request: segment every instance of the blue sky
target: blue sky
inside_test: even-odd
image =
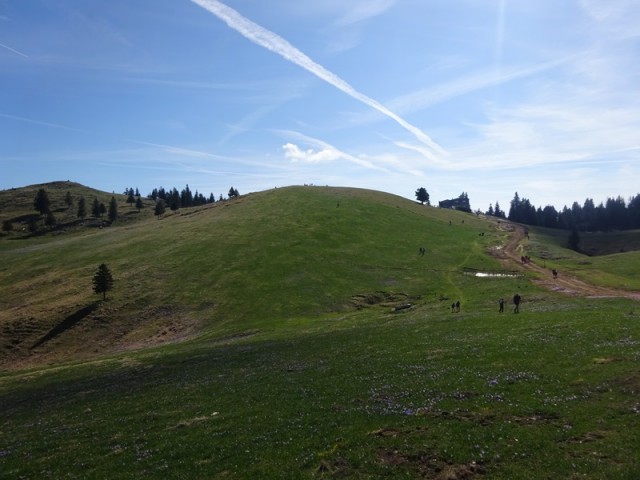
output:
[[[635,0],[267,0],[56,0],[0,0],[0,189],[66,179],[111,192],[135,186],[145,195],[155,187],[185,187],[218,197],[234,186],[242,194],[281,186],[307,184],[372,188],[414,199],[416,188],[425,187],[435,202],[467,192],[473,208],[484,210],[497,201],[506,210],[516,191],[537,206],[553,205],[558,208],[591,198],[597,203],[619,195],[626,199],[640,191],[640,4]]]

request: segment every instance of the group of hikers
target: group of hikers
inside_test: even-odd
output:
[[[513,311],[515,313],[519,313],[519,308],[522,298],[517,292],[513,297],[512,302],[514,306]],[[461,304],[459,300],[451,304],[451,313],[460,313]],[[505,302],[504,298],[500,298],[498,302],[499,304],[499,313],[504,313]],[[521,259],[522,264],[526,264],[531,262],[530,256],[522,256]],[[424,256],[426,252],[426,248],[422,245],[419,249],[420,256]],[[556,269],[552,269],[553,279],[557,279],[558,273]],[[527,236],[528,238],[528,232],[526,232]]]
[[[521,302],[521,297],[520,295],[516,293],[513,298],[514,312],[515,313],[519,313],[519,306]],[[499,313],[503,313],[504,311],[505,300],[501,297],[499,300]]]
[[[514,306],[513,313],[519,313],[519,306],[521,302],[522,298],[517,292],[512,300]],[[456,313],[460,312],[461,305],[460,301],[455,301],[457,302],[451,304],[451,312]],[[499,304],[499,313],[503,313],[504,311],[505,302],[504,298],[500,298],[498,302]]]

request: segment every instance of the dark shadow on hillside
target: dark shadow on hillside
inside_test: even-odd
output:
[[[60,323],[53,328],[45,335],[34,344],[31,348],[33,349],[58,336],[74,326],[89,315],[96,310],[99,304],[98,302],[94,302],[94,303],[82,308],[76,312],[67,317]]]

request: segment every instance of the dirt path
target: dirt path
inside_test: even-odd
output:
[[[540,275],[533,282],[550,290],[564,293],[569,295],[594,298],[599,297],[622,297],[640,300],[640,292],[635,292],[589,284],[577,278],[559,272],[558,277],[554,279],[551,270],[539,265],[532,261],[523,264],[521,260],[524,253],[523,241],[526,235],[525,227],[520,225],[502,221],[498,226],[501,230],[510,232],[509,239],[505,247],[493,249],[493,254],[506,266],[511,269],[515,266],[522,271],[532,271]]]

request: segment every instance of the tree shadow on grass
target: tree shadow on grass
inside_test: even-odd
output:
[[[80,309],[74,313],[68,316],[60,323],[54,327],[31,347],[33,349],[58,336],[74,326],[97,309],[99,302],[95,302]]]

